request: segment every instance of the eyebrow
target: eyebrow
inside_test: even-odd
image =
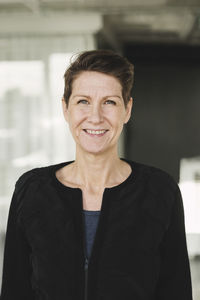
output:
[[[109,96],[104,96],[103,99],[105,99],[111,97],[116,97],[120,99],[120,100],[123,98],[118,95],[107,95]],[[91,98],[90,96],[86,95],[74,95],[72,98],[80,97]]]

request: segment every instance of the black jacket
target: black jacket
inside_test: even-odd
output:
[[[85,258],[82,195],[81,189],[66,187],[55,178],[55,171],[70,162],[34,169],[22,175],[17,182],[10,207],[5,246],[1,300],[165,300],[192,300],[190,271],[186,244],[183,207],[181,195],[178,185],[170,175],[157,168],[126,160],[132,166],[132,172],[126,180],[117,186],[105,189],[102,202],[100,217],[89,263],[88,269],[85,269]]]

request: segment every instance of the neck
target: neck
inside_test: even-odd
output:
[[[124,162],[118,157],[117,151],[105,154],[98,154],[98,155],[87,153],[81,154],[77,151],[76,155],[76,159],[74,163],[74,170],[73,174],[75,175],[78,182],[76,182],[87,189],[100,190],[107,186],[112,186],[123,180],[124,174],[124,167],[123,169]]]

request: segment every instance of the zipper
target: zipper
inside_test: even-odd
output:
[[[84,216],[84,215],[82,216],[83,220],[83,230],[84,234],[83,238],[83,242],[84,258],[85,258],[84,265],[85,278],[84,289],[84,300],[87,300],[88,296],[88,270],[89,258],[88,260],[87,256],[86,248],[85,231]]]
[[[87,300],[88,294],[87,296],[88,292],[88,260],[86,256],[85,258],[85,267],[84,265],[85,271],[85,295],[84,299]]]

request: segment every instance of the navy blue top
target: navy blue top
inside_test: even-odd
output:
[[[100,211],[83,210],[84,218],[85,233],[86,249],[86,255],[88,259],[90,257],[95,236],[98,223],[99,217],[101,211],[99,210]]]

